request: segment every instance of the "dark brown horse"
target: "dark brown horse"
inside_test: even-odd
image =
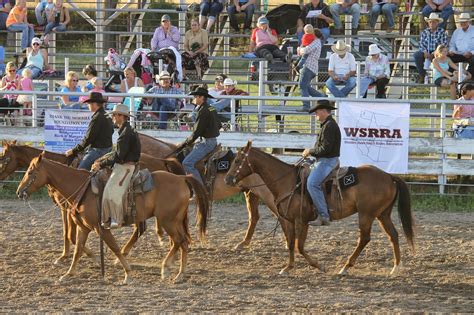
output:
[[[360,183],[342,191],[342,212],[330,212],[331,220],[339,220],[358,212],[359,218],[359,239],[357,247],[339,273],[346,274],[349,268],[353,266],[360,253],[370,240],[371,229],[373,221],[377,219],[391,241],[394,254],[394,266],[391,272],[392,275],[398,271],[400,263],[400,254],[398,234],[391,220],[391,213],[398,194],[398,210],[405,235],[412,249],[414,249],[414,222],[412,216],[410,204],[410,196],[407,185],[401,178],[389,174],[373,166],[367,165],[356,168]],[[298,171],[296,166],[287,164],[276,158],[262,151],[251,147],[251,140],[245,147],[239,151],[230,168],[225,179],[227,184],[234,185],[250,174],[255,173],[259,174],[277,200],[278,214],[290,222],[287,229],[289,244],[289,261],[287,265],[280,273],[286,273],[294,267],[294,249],[296,240],[298,250],[312,266],[322,269],[316,260],[312,259],[305,251],[304,247],[308,230],[308,221],[314,219],[315,214],[307,194],[302,199],[300,191],[296,189],[298,181]],[[330,202],[329,209],[337,209]]]
[[[240,181],[239,186],[230,186],[225,184],[224,179],[225,173],[217,173],[213,188],[212,197],[213,200],[220,200],[234,195],[243,191],[245,196],[248,213],[248,227],[244,239],[234,247],[238,249],[249,245],[259,218],[258,204],[260,199],[264,202],[274,215],[278,217],[276,206],[274,202],[274,197],[265,185],[261,178],[256,174],[252,174]],[[139,134],[143,152],[155,157],[168,157],[176,152],[177,146],[152,137],[144,134]],[[281,222],[282,228],[285,229],[285,222]]]
[[[137,194],[135,201],[137,212],[135,223],[137,225],[149,218],[154,216],[172,240],[172,246],[162,265],[162,278],[167,277],[167,268],[179,249],[181,253],[181,261],[179,273],[174,280],[178,281],[183,277],[187,260],[188,245],[190,241],[190,237],[188,229],[188,209],[191,192],[188,185],[191,185],[196,195],[198,212],[198,222],[202,236],[206,234],[207,217],[209,204],[203,186],[191,176],[181,176],[161,171],[152,173],[154,182],[160,184],[156,187],[143,195]],[[47,159],[42,154],[33,159],[17,190],[19,198],[25,198],[45,185],[50,185],[64,196],[69,204],[70,208],[73,208],[77,192],[84,184],[90,175],[88,171],[78,170]],[[89,186],[72,217],[77,226],[76,245],[72,263],[68,271],[61,279],[67,276],[75,274],[78,261],[81,256],[89,234],[93,230],[102,234],[104,241],[117,257],[121,263],[125,272],[124,284],[129,280],[130,267],[121,252],[110,230],[101,229],[98,217],[97,198]]]

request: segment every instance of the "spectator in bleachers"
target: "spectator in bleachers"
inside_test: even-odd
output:
[[[203,28],[207,17],[207,24],[206,29],[209,33],[218,15],[223,11],[224,5],[225,0],[202,0],[200,5],[200,9],[199,22],[200,28]]]
[[[439,45],[447,45],[448,41],[447,34],[445,30],[438,25],[444,20],[439,17],[437,13],[431,13],[429,17],[424,19],[428,22],[429,27],[422,32],[420,36],[419,51],[414,53],[414,59],[417,70],[419,74],[418,83],[423,84],[426,74],[425,63],[429,64],[434,57],[433,53]]]
[[[55,0],[55,4],[51,10],[47,11],[48,15],[47,16],[47,25],[46,25],[43,37],[44,39],[44,43],[47,47],[49,44],[49,34],[54,31],[55,32],[65,32],[67,26],[70,22],[70,18],[69,9],[63,5],[63,0]]]
[[[342,33],[342,25],[340,19],[340,14],[351,15],[352,17],[352,35],[356,35],[359,27],[360,11],[361,8],[357,0],[336,0],[336,3],[329,6],[330,11],[334,20],[335,27],[336,33]]]
[[[35,36],[33,25],[28,23],[27,17],[27,13],[26,0],[17,0],[16,4],[10,12],[6,22],[7,30],[11,32],[22,32],[21,47],[22,50],[28,47],[29,44]]]
[[[453,125],[454,134],[456,138],[461,138],[474,139],[474,126],[473,122],[474,118],[474,105],[454,105],[454,110],[452,116],[454,120]],[[474,100],[474,84],[466,84],[462,89],[462,97],[458,100]]]
[[[212,103],[211,105],[217,110],[220,121],[223,122],[229,121],[231,117],[230,111],[231,111],[231,99],[222,99]],[[248,93],[240,89],[236,89],[237,82],[230,78],[226,78],[223,83],[224,87],[224,91],[219,95],[238,95],[242,96],[245,95],[249,95]],[[239,100],[236,100],[236,108],[240,107],[239,106]]]
[[[93,87],[89,90],[86,91],[89,92],[97,92],[103,94],[107,93],[106,92],[104,89],[104,83],[102,79],[103,78],[97,77],[92,77],[89,82],[92,86]],[[88,96],[82,96],[79,98],[79,102],[85,102],[86,99],[87,101]],[[87,92],[83,89],[85,88],[80,89],[84,92]],[[104,97],[104,99],[107,99],[107,97]]]
[[[311,96],[314,97],[323,97],[327,96],[318,91],[311,86],[311,81],[315,78],[318,73],[319,69],[319,64],[318,64],[321,52],[322,46],[323,35],[319,29],[314,29],[315,38],[311,44],[303,48],[298,49],[298,55],[307,55],[306,61],[300,73],[300,77],[299,86],[301,90],[301,97],[307,97]],[[298,111],[308,112],[310,108],[310,101],[303,101],[303,107]]]
[[[270,28],[268,19],[264,16],[260,16],[257,23],[257,27],[253,30],[250,41],[249,52],[255,52],[256,56],[260,58],[266,58],[271,64],[275,58],[281,58],[284,62],[286,59],[286,53],[279,49],[278,45],[278,36],[276,30]]]
[[[381,49],[375,44],[371,44],[369,47],[369,52],[367,57],[365,61],[365,68],[364,75],[360,81],[360,95],[366,98],[368,89],[370,85],[375,85],[376,89],[376,98],[386,98],[385,88],[389,81],[390,69],[389,60],[387,56],[381,53]]]
[[[336,44],[331,46],[334,53],[330,55],[328,70],[329,78],[326,82],[326,86],[334,97],[347,97],[352,90],[356,85],[356,63],[354,55],[349,52],[351,47],[345,44],[344,40],[338,40]],[[335,85],[345,85],[341,90]]]
[[[43,26],[47,24],[47,18],[48,14],[47,12],[52,10],[53,6],[54,8],[53,0],[38,0],[38,4],[35,8],[35,14],[37,22],[39,26]]]
[[[144,84],[141,78],[138,78],[136,72],[133,68],[129,67],[128,67],[124,69],[124,74],[125,78],[121,81],[121,86],[120,91],[123,93],[128,93],[129,89],[133,87],[144,87]]]
[[[152,106],[153,116],[158,116],[158,129],[167,129],[167,121],[172,114],[180,109],[182,104],[182,100],[175,98],[153,98],[152,101]],[[162,71],[158,76],[159,84],[150,89],[146,94],[156,94],[160,95],[169,94],[183,94],[182,90],[171,85],[171,78],[170,74],[166,71]]]
[[[184,44],[184,51],[182,55],[183,77],[185,77],[185,73],[186,69],[190,70],[195,68],[197,72],[198,79],[201,79],[204,73],[208,70],[209,66],[208,57],[209,50],[208,49],[209,45],[209,41],[208,32],[200,27],[197,19],[191,19],[191,30],[189,30],[185,33]]]
[[[7,29],[6,22],[10,11],[12,7],[10,2],[12,2],[9,0],[1,0],[0,3],[0,30],[5,30]]]
[[[399,7],[399,0],[372,0],[372,7],[369,13],[369,20],[370,30],[372,33],[375,32],[375,26],[379,15],[382,14],[384,15],[388,25],[387,33],[391,33],[393,31],[395,23],[394,20],[394,14],[398,11]]]
[[[451,15],[455,14],[454,13],[452,2],[454,2],[451,0],[425,0],[426,4],[422,10],[422,14],[426,21],[426,18],[430,17],[433,12],[440,12],[440,16],[442,19],[439,26],[442,28],[446,28],[446,26],[447,22]]]
[[[27,62],[25,68],[29,68],[32,72],[32,78],[35,79],[41,76],[44,70],[48,70],[50,67],[48,63],[48,54],[46,49],[40,48],[41,40],[36,36],[31,42],[31,47],[26,48],[26,54]],[[22,70],[21,68],[18,72],[20,74]]]
[[[179,29],[171,24],[171,20],[169,14],[164,14],[161,18],[161,26],[156,28],[153,36],[151,42],[151,51],[158,51],[163,48],[172,47],[179,49],[180,33]]]
[[[240,29],[238,23],[236,14],[241,13],[245,13],[244,25],[243,30],[245,34],[250,34],[252,20],[255,9],[256,0],[231,0],[233,4],[228,6],[228,12],[230,23],[230,27],[231,25],[233,31],[239,33]]]
[[[433,71],[433,82],[436,86],[441,87],[449,87],[452,100],[457,98],[457,92],[458,72],[459,70],[456,64],[452,62],[448,55],[448,50],[447,46],[443,45],[439,45],[434,53],[435,57],[432,62],[431,66]],[[470,74],[467,72],[465,73],[469,75],[468,79],[470,78]],[[455,70],[451,72],[450,69]]]
[[[15,90],[19,90],[21,86],[20,81],[20,75],[16,73],[17,71],[14,62],[8,62],[6,66],[6,73],[4,77],[3,77],[1,81],[0,90],[5,91]],[[1,97],[8,99],[9,100],[16,100],[18,95],[14,94],[5,94]]]
[[[82,88],[82,92],[87,92],[93,89],[94,87],[92,80],[93,78],[97,77],[98,74],[96,69],[94,65],[92,64],[88,64],[83,68],[82,73],[87,80],[88,80],[86,83]]]
[[[215,98],[216,97],[221,94],[224,90],[224,86],[223,84],[224,80],[228,77],[224,74],[220,74],[215,77],[215,82],[214,87],[209,89],[208,92],[209,94]]]
[[[304,6],[299,17],[297,21],[297,34],[300,44],[304,33],[303,30],[305,24],[311,24],[315,29],[318,28],[323,35],[323,43],[326,42],[330,34],[329,24],[334,22],[331,13],[327,4],[320,0],[310,0],[312,1]]]
[[[20,81],[20,87],[22,91],[30,91],[30,92],[34,90],[33,85],[32,76],[32,72],[29,68],[25,68],[22,72],[22,77]],[[23,105],[24,111],[23,110],[24,115],[26,115],[31,116],[32,114],[32,95],[28,95],[22,94],[18,96],[17,101],[19,104]]]
[[[78,84],[79,78],[75,71],[69,71],[66,75],[66,79],[63,86],[60,91],[64,93],[75,92],[81,92],[81,88]],[[64,95],[61,96],[62,104],[61,108],[75,109],[79,109],[83,106],[79,102],[79,96],[72,96]]]
[[[468,70],[473,78],[474,76],[474,26],[470,24],[473,19],[471,19],[469,13],[461,13],[457,22],[461,25],[454,32],[451,38],[448,55],[454,63],[465,62],[469,64]]]

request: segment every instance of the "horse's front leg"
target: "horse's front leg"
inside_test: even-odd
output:
[[[70,243],[68,235],[69,233],[68,215],[67,210],[60,206],[62,220],[63,232],[63,251],[60,257],[55,260],[54,264],[57,265],[62,263],[68,258],[70,250]]]
[[[319,269],[324,272],[323,268],[321,267],[317,261],[318,260],[313,260],[306,252],[304,248],[305,243],[307,236],[308,229],[308,225],[301,222],[301,220],[298,220],[295,224],[296,228],[295,235],[296,233],[296,237],[297,247],[299,252],[307,261],[312,267],[315,267]]]
[[[288,274],[290,270],[294,268],[294,257],[295,237],[295,226],[294,222],[290,222],[287,226],[287,230],[284,232],[287,233],[288,246],[289,256],[289,260],[287,266],[280,271],[280,275]]]
[[[131,249],[132,249],[139,238],[139,228],[137,224],[134,226],[134,230],[133,233],[130,237],[127,243],[123,246],[121,250],[121,254],[125,257],[130,253]],[[120,261],[117,257],[114,263],[116,266]]]
[[[77,225],[76,243],[75,252],[74,250],[73,260],[69,269],[59,280],[60,281],[64,280],[66,277],[74,275],[76,272],[77,264],[81,256],[90,231],[89,229],[78,226]]]
[[[245,195],[246,202],[248,213],[248,228],[245,236],[243,241],[242,241],[234,247],[237,250],[249,245],[254,233],[256,225],[259,219],[259,213],[258,209],[259,197],[249,191],[244,193]]]

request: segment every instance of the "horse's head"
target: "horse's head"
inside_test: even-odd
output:
[[[252,140],[249,140],[246,146],[238,151],[228,171],[224,180],[227,185],[234,186],[241,180],[254,172],[252,168],[251,164],[249,160],[249,155],[252,144]]]
[[[17,196],[22,199],[26,200],[29,196],[31,194],[35,192],[45,184],[47,180],[47,174],[41,166],[44,158],[44,152],[37,157],[32,160],[25,174],[18,187],[17,192]]]
[[[16,146],[16,141],[9,143],[5,141],[4,140],[2,144],[3,148],[3,153],[0,157],[0,180],[4,180],[18,168],[17,159],[15,155],[14,147]]]

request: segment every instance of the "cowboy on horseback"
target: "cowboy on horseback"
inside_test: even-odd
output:
[[[208,98],[214,98],[208,93],[208,89],[200,87],[189,94],[194,96],[193,105],[196,106],[197,115],[193,133],[182,143],[178,144],[178,151],[185,147],[193,144],[198,137],[202,140],[193,147],[191,152],[186,156],[182,163],[187,174],[191,174],[203,184],[203,180],[199,172],[194,165],[217,147],[217,138],[220,134],[219,130],[221,126],[216,110],[207,103]]]
[[[95,170],[106,167],[113,167],[112,173],[104,189],[102,201],[102,215],[103,221],[102,226],[105,228],[113,228],[122,226],[124,222],[124,215],[126,210],[128,189],[137,164],[140,158],[141,147],[139,138],[137,133],[131,126],[128,120],[130,116],[129,109],[126,105],[120,104],[116,104],[111,114],[114,124],[119,127],[119,135],[115,150],[105,159],[95,162],[92,168]]]
[[[310,224],[318,226],[330,224],[330,218],[327,205],[322,187],[321,187],[324,180],[339,163],[341,140],[341,133],[338,125],[331,115],[331,111],[337,109],[327,100],[318,100],[316,105],[309,110],[310,114],[315,112],[317,118],[321,125],[321,130],[313,149],[305,149],[302,155],[306,157],[310,155],[316,158],[317,160],[307,180],[307,185],[309,193],[317,211],[317,220]]]
[[[80,153],[86,150],[86,152],[79,164],[78,168],[81,169],[90,170],[92,165],[97,159],[110,152],[112,148],[112,137],[114,130],[112,121],[106,115],[103,105],[107,100],[103,98],[102,94],[98,92],[91,92],[88,99],[83,102],[88,104],[90,111],[94,112],[83,140],[72,149],[67,150],[65,153],[67,157],[76,156]]]

